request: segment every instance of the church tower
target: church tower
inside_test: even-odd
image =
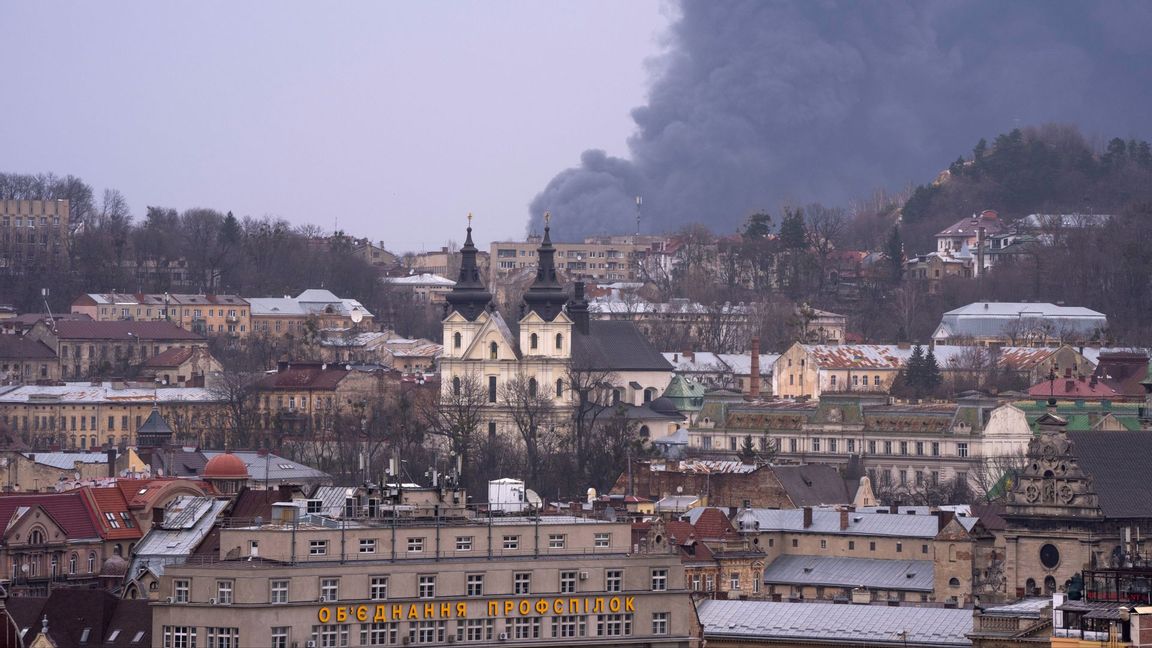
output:
[[[544,234],[542,242],[537,252],[538,266],[535,280],[524,296],[525,315],[533,311],[544,321],[551,322],[562,312],[567,301],[567,296],[559,282],[554,259],[555,250],[550,239],[550,214],[546,213]]]
[[[478,251],[473,242],[471,223],[472,217],[469,213],[466,241],[461,250],[461,264],[457,282],[453,289],[446,296],[446,317],[454,310],[458,312],[468,321],[475,321],[480,314],[491,306],[492,295],[482,282],[476,259]]]

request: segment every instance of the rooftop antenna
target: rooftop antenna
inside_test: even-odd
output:
[[[640,235],[641,208],[643,204],[643,197],[638,195],[635,197],[636,211],[636,236]]]
[[[48,324],[54,331],[54,318],[47,300],[50,294],[49,288],[42,288],[41,293],[42,299],[48,314]]]

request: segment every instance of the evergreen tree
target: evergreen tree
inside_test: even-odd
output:
[[[915,345],[905,368],[905,380],[909,389],[918,397],[923,393],[925,380],[925,359],[922,347],[919,345]]]
[[[761,212],[757,212],[749,216],[741,232],[741,236],[745,241],[765,238],[771,233],[772,225],[772,218],[769,213]]]
[[[785,249],[794,250],[802,250],[807,248],[807,240],[804,219],[803,210],[799,208],[793,209],[789,208],[785,210],[785,215],[781,224],[780,235],[781,243]]]
[[[889,267],[890,278],[893,284],[899,284],[903,277],[904,253],[903,243],[900,234],[898,225],[894,225],[891,230],[887,241],[885,247],[884,255]]]
[[[738,455],[741,461],[745,463],[755,463],[758,455],[755,449],[751,435],[746,435],[743,440],[743,442]]]
[[[932,348],[930,348],[924,358],[923,375],[923,384],[925,393],[933,393],[943,384],[943,378]]]

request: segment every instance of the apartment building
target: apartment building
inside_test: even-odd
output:
[[[696,646],[695,619],[679,559],[669,548],[647,550],[632,546],[630,524],[565,516],[356,519],[335,520],[302,513],[294,504],[274,505],[272,520],[220,529],[219,554],[165,569],[159,581],[159,597],[153,607],[155,636],[166,646],[216,645],[257,646],[442,645],[448,643],[497,644],[529,646],[598,645]]]
[[[244,336],[251,331],[250,307],[248,301],[236,295],[163,293],[146,294],[106,293],[89,293],[79,297],[71,304],[71,313],[76,314],[85,314],[97,321],[131,320],[136,321],[169,321],[182,328],[204,335],[222,334]]]
[[[69,213],[69,200],[0,200],[0,274],[25,274],[44,270],[48,268],[62,268],[68,265]]]
[[[578,277],[593,281],[636,281],[644,278],[640,268],[658,250],[662,250],[666,241],[663,237],[641,236],[613,236],[609,237],[589,237],[578,243],[554,243],[557,270],[571,277]],[[490,258],[496,278],[507,275],[518,269],[535,267],[538,261],[536,253],[542,242],[542,236],[534,235],[522,242],[499,241],[490,244]]]
[[[311,321],[317,330],[335,328],[358,328],[370,331],[373,327],[374,315],[355,299],[338,297],[330,291],[322,289],[309,289],[294,297],[286,296],[278,298],[247,298],[251,310],[252,330],[275,337],[290,335],[299,337],[305,333],[307,324]]]

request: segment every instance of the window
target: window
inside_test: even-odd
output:
[[[856,452],[856,443],[855,439],[847,439],[846,442],[846,452],[853,454]]]
[[[555,347],[558,351],[563,349],[563,334],[557,333],[555,337]]]
[[[789,450],[792,454],[797,452],[797,439],[793,438],[789,438]]]
[[[908,455],[908,441],[900,441],[900,455]]]
[[[290,627],[284,626],[271,627],[271,648],[289,648]]]
[[[666,591],[668,583],[668,569],[654,569],[651,573],[651,591]]]
[[[531,585],[531,572],[516,572],[513,576],[513,594],[525,595],[530,593]]]
[[[836,453],[838,450],[838,439],[828,439],[828,452],[832,453]]]
[[[96,556],[95,552],[90,552],[88,556],[87,567],[87,571],[89,574],[94,573],[95,568]]]
[[[563,396],[563,379],[557,379],[555,387],[555,394],[558,398]]]
[[[606,570],[605,575],[605,592],[619,592],[623,591],[623,574],[622,570]]]
[[[539,639],[541,635],[541,620],[538,616],[531,618],[515,618],[511,620],[511,636],[515,639]]]
[[[924,474],[922,470],[915,470],[914,473],[914,478],[916,486],[922,486],[924,482]]]
[[[445,643],[447,621],[418,621],[409,624],[409,642],[421,644],[432,643]]]
[[[583,615],[560,615],[552,617],[552,636],[555,638],[566,638],[585,637],[587,633],[586,626],[586,621],[587,617]]]
[[[940,446],[939,442],[932,442],[931,447],[931,452],[932,456],[939,456],[940,452]]]
[[[328,552],[328,540],[311,540],[309,543],[309,556],[325,556]]]
[[[289,584],[289,580],[285,579],[270,580],[270,589],[271,593],[270,602],[274,604],[282,604],[288,602]]]
[[[457,621],[457,627],[456,640],[462,642],[469,642],[492,641],[493,637],[495,620],[490,618],[488,619],[464,619]]]
[[[559,589],[560,593],[572,593],[576,592],[577,575],[578,577],[577,571],[560,571],[560,585]]]
[[[872,542],[869,542],[869,550],[873,552],[876,551],[876,544],[874,541],[870,541]]]
[[[598,636],[630,636],[632,633],[632,614],[598,614],[597,630]]]
[[[488,376],[488,403],[497,403],[497,380],[496,376]]]
[[[435,598],[436,582],[436,577],[433,575],[421,575],[418,579],[418,598]]]
[[[537,381],[535,377],[531,377],[528,381],[528,394],[532,397],[536,397],[538,392],[538,385]]]
[[[508,550],[515,550],[519,548],[519,535],[504,535],[503,538],[503,549]]]
[[[239,628],[233,627],[207,627],[207,648],[238,648],[239,644]]]
[[[376,539],[372,538],[362,538],[359,542],[359,553],[364,554],[374,554],[376,551]]]
[[[69,561],[68,573],[71,575],[76,575],[78,557],[76,553],[74,552],[70,554]]]
[[[489,348],[489,355],[491,360],[498,360],[498,344],[495,342],[491,342]]]
[[[411,553],[420,552],[424,550],[424,537],[409,537],[407,540],[407,551]]]
[[[897,553],[902,553],[902,542],[896,542],[895,548]]]
[[[921,547],[921,553],[924,554],[928,554],[928,552],[929,546],[926,544],[922,544]]]
[[[175,603],[188,603],[190,599],[190,581],[187,579],[173,579],[173,598]]]
[[[387,599],[388,593],[388,576],[373,576],[370,580],[369,598],[373,600],[383,600]]]
[[[529,340],[529,345],[530,349],[534,350],[538,348],[538,335],[535,333],[531,333]]]
[[[473,536],[457,536],[455,542],[456,551],[471,551],[473,546]]]
[[[566,534],[550,534],[548,538],[548,549],[564,549],[566,546]]]
[[[876,454],[876,442],[873,440],[869,440],[867,443],[867,450],[868,454],[872,455]]]
[[[838,376],[834,374],[830,376],[830,385],[835,388],[837,384],[837,380]]]
[[[393,622],[377,622],[373,623],[361,623],[361,638],[360,643],[364,646],[376,646],[397,644],[399,641],[398,633],[399,623]]]
[[[216,599],[218,604],[225,605],[231,604],[233,601],[233,580],[218,580],[216,583],[216,588],[217,592]]]
[[[163,648],[196,648],[196,628],[187,626],[163,626]]]
[[[453,347],[459,350],[462,346],[462,336],[460,332],[456,332],[453,336]]]
[[[452,377],[452,392],[454,396],[459,396],[461,393],[461,381],[459,377]]]
[[[915,443],[916,455],[920,456],[924,455],[924,443],[920,441]]]
[[[341,648],[349,646],[349,624],[334,624],[330,625],[313,625],[311,635],[312,641],[317,648]]]
[[[961,443],[957,443],[957,457],[968,457],[968,443],[964,442],[959,442]]]
[[[852,551],[855,550],[855,541],[853,540],[849,540],[848,543],[848,550]]]
[[[902,486],[907,484],[907,470],[902,469],[898,471],[899,477],[899,482]]]
[[[481,574],[468,574],[466,584],[466,595],[472,597],[483,596],[484,590],[484,576]]]
[[[741,589],[740,578],[740,572],[731,572],[730,577],[730,590],[737,591]]]
[[[594,548],[606,548],[610,547],[611,533],[596,533],[594,536]]]
[[[707,574],[705,581],[705,590],[710,592],[714,590],[714,576],[711,574]]]
[[[652,615],[652,635],[664,635],[668,634],[668,628],[669,612],[654,612]]]
[[[893,447],[891,441],[884,441],[883,444],[884,455],[893,455],[892,451]]]
[[[339,600],[339,578],[323,578],[320,582],[320,592],[322,597],[327,601],[334,601]]]
[[[822,538],[820,541],[820,549],[827,549],[827,539]]]
[[[811,448],[813,452],[820,452],[821,448],[821,438],[811,438]]]

